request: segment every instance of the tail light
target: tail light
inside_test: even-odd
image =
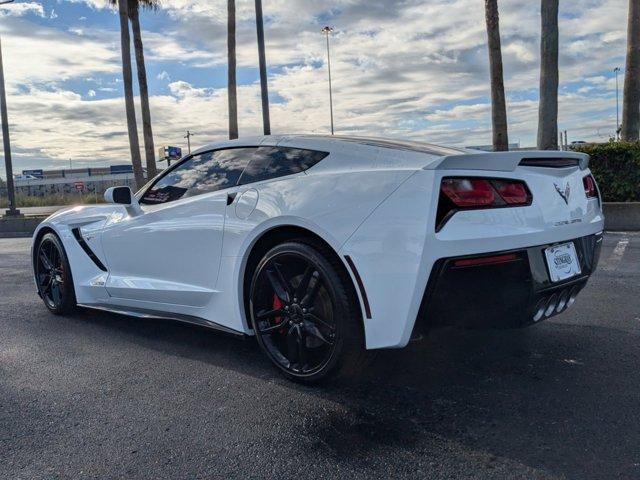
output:
[[[489,206],[495,203],[495,190],[487,180],[481,179],[467,179],[458,178],[454,179],[443,179],[441,186],[441,190],[457,207],[466,207]]]
[[[439,231],[453,214],[461,210],[513,207],[530,205],[532,201],[532,196],[525,182],[519,180],[472,177],[450,177],[442,179],[438,207],[436,231]]]
[[[492,183],[498,193],[507,204],[512,205],[526,205],[530,203],[530,194],[524,182],[512,181],[494,180]]]
[[[592,175],[588,175],[583,178],[583,182],[585,193],[588,198],[598,198],[598,193],[595,181]]]

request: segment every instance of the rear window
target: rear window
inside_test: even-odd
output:
[[[244,171],[240,178],[239,185],[243,185],[302,172],[314,166],[328,155],[328,153],[317,151],[301,149],[280,147],[260,147]]]

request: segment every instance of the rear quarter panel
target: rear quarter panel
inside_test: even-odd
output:
[[[521,168],[511,172],[472,170],[422,170],[417,172],[376,209],[345,243],[340,251],[341,255],[351,255],[361,275],[371,306],[372,318],[365,321],[366,348],[397,348],[405,346],[409,341],[430,273],[436,261],[442,258],[474,254],[488,253],[565,241],[601,232],[605,223],[598,199],[586,199],[581,179],[590,171],[577,169],[570,173],[558,170],[549,176],[549,168],[544,172]],[[533,194],[533,204],[526,207],[465,211],[456,213],[440,231],[436,232],[436,215],[440,180],[446,176],[494,177],[520,179],[527,182]],[[554,181],[569,182],[574,195],[568,206],[555,190]]]

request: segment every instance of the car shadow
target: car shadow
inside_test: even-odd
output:
[[[310,387],[284,380],[268,362],[253,339],[241,340],[213,331],[169,321],[137,319],[109,313],[83,311],[66,320],[85,322],[167,355],[173,355],[208,363],[260,381],[276,383],[287,389],[339,403],[342,408],[315,415],[311,421],[300,420],[299,428],[321,455],[331,456],[336,461],[366,461],[367,457],[389,447],[430,452],[427,438],[456,443],[476,452],[489,468],[496,458],[505,458],[555,475],[585,478],[640,475],[637,453],[640,437],[637,409],[640,392],[639,347],[634,337],[612,329],[551,321],[528,329],[515,331],[466,331],[447,329],[432,331],[428,337],[401,350],[379,351],[364,371],[336,382]]]

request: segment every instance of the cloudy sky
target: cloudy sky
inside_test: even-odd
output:
[[[385,135],[464,145],[490,144],[490,108],[484,6],[483,0],[263,0],[273,133],[328,132],[329,120],[325,43],[319,28],[328,23],[335,28],[332,44],[336,133]],[[105,0],[18,1],[0,8],[0,21],[15,172],[28,168],[56,168],[103,165],[129,161],[121,77],[118,17]],[[196,132],[192,142],[202,144],[226,137],[226,2],[222,0],[162,0],[162,10],[141,14],[151,95],[155,145],[184,145],[185,130]],[[569,140],[606,140],[615,130],[615,66],[624,67],[627,0],[561,0],[561,76],[560,127],[569,131]],[[511,140],[526,146],[533,145],[537,126],[540,2],[529,0],[499,1]],[[260,133],[261,121],[253,0],[236,0],[238,11],[239,120],[241,136]]]

